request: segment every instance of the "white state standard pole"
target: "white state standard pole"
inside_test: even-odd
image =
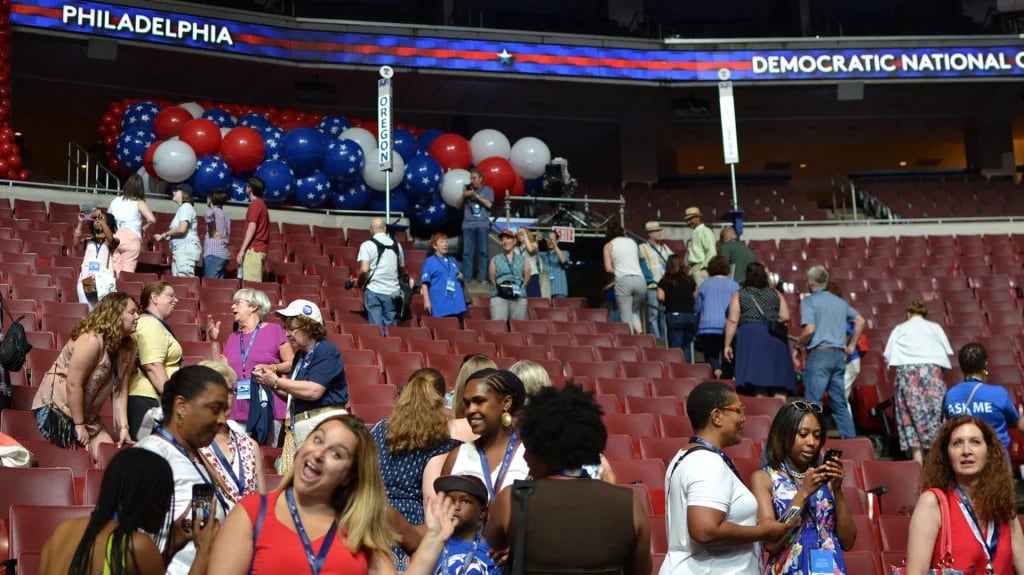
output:
[[[395,73],[390,66],[382,66],[379,71],[381,77],[378,81],[377,107],[378,111],[378,168],[385,173],[385,221],[388,225],[391,219],[390,178],[393,167],[392,156],[393,151],[392,146],[392,84],[391,79]]]
[[[738,137],[736,127],[735,110],[733,92],[733,85],[730,79],[730,71],[723,67],[718,74],[720,80],[718,84],[723,148],[725,163],[730,166],[732,197],[732,207],[734,211],[739,209],[735,170],[735,165],[739,162]]]

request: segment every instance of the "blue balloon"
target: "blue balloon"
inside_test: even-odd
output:
[[[418,205],[409,216],[412,234],[422,237],[428,236],[441,229],[445,222],[449,211],[448,207],[438,195],[435,195]]]
[[[367,186],[360,178],[354,181],[348,182],[341,180],[335,180],[332,186],[332,205],[335,209],[344,210],[360,210],[365,209],[370,200],[373,190]]]
[[[265,142],[265,159],[284,160],[284,147],[285,131],[279,128],[272,126],[268,126],[259,130]]]
[[[438,161],[427,155],[418,155],[410,158],[406,163],[405,173],[403,184],[407,185],[411,200],[415,202],[438,193],[440,190],[443,178],[443,169]]]
[[[294,175],[288,164],[280,160],[265,160],[255,171],[253,175],[261,179],[266,184],[263,198],[267,203],[280,203],[290,198],[294,191],[295,179]]]
[[[410,204],[408,197],[403,193],[400,187],[391,191],[391,203],[390,207],[392,212],[401,212],[405,213],[409,210]],[[385,193],[375,191],[372,196],[369,209],[373,211],[385,212]]]
[[[294,129],[287,133],[284,140],[284,157],[298,177],[310,175],[322,165],[326,146],[326,136],[315,128],[301,127]]]
[[[268,118],[261,114],[255,113],[248,113],[240,118],[238,121],[238,126],[246,126],[257,130],[261,130],[264,128],[272,126],[272,124]]]
[[[327,176],[323,172],[317,171],[310,175],[296,179],[295,192],[295,201],[306,208],[318,208],[322,206],[331,190],[331,185]]]
[[[316,128],[332,139],[335,139],[345,130],[351,127],[351,122],[345,117],[337,115],[330,115],[322,117]]]
[[[236,122],[233,118],[230,113],[222,109],[216,108],[211,108],[206,110],[205,110],[201,117],[213,121],[218,127],[225,128],[232,128],[236,127]]]
[[[121,120],[121,130],[125,131],[141,129],[152,132],[155,118],[161,109],[161,107],[155,103],[150,101],[143,101],[132,105],[127,108]]]
[[[232,178],[232,179],[229,191],[229,201],[235,203],[249,203],[249,199],[247,191],[247,183],[245,180],[237,178]]]
[[[142,167],[145,154],[148,148],[156,139],[152,132],[140,128],[140,129],[122,132],[118,138],[115,147],[116,156],[120,163],[128,170],[135,171]]]
[[[418,147],[417,139],[410,131],[402,128],[395,128],[392,132],[392,142],[393,150],[397,153],[407,162],[416,155]]]
[[[420,134],[417,141],[418,148],[421,153],[426,154],[428,151],[430,146],[436,138],[444,134],[444,131],[437,129],[430,129]]]
[[[231,183],[232,179],[231,171],[223,159],[217,156],[199,158],[193,178],[193,188],[195,200],[205,200],[210,192],[216,189],[226,190]]]
[[[365,161],[364,151],[356,142],[347,139],[333,140],[327,146],[323,164],[323,170],[331,179],[353,180],[361,176]]]

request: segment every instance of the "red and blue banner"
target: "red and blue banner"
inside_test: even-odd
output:
[[[728,68],[735,82],[770,82],[857,80],[910,80],[956,78],[1003,78],[1024,76],[1024,42],[1008,38],[1003,46],[981,46],[976,38],[963,38],[963,46],[898,47],[907,41],[893,40],[893,47],[718,50],[695,49],[693,44],[650,41],[652,49],[611,47],[590,39],[596,45],[524,42],[511,32],[509,41],[500,41],[501,30],[488,31],[489,39],[430,37],[429,29],[419,28],[416,35],[381,34],[331,30],[338,23],[281,18],[282,26],[277,26],[96,2],[64,2],[57,0],[12,1],[10,23],[16,27],[57,31],[303,63],[377,67],[384,65],[416,69],[590,79],[596,81],[632,81],[666,83],[718,82],[718,70]]]

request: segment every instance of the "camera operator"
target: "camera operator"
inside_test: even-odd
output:
[[[550,297],[568,297],[569,293],[566,273],[571,261],[569,252],[560,249],[558,232],[549,231],[546,238],[541,238],[537,244],[540,252],[538,257],[542,261],[543,269],[547,270],[550,282]]]
[[[373,235],[369,240],[363,242],[360,246],[357,258],[360,266],[360,272],[357,284],[364,289],[364,304],[368,314],[369,323],[380,325],[385,332],[388,325],[397,325],[399,306],[401,302],[401,292],[400,281],[404,274],[404,259],[400,245],[386,233],[386,226],[384,218],[372,218],[370,228]]]
[[[476,277],[480,283],[487,283],[488,265],[488,234],[490,227],[490,220],[494,199],[494,191],[489,187],[483,185],[483,173],[474,168],[471,172],[471,183],[465,186],[463,195],[455,207],[464,209],[464,216],[462,228],[462,269],[467,282]],[[477,264],[474,275],[474,258]]]
[[[112,255],[119,243],[119,239],[115,237],[113,230],[117,225],[112,214],[104,213],[94,205],[84,205],[78,216],[78,222],[74,232],[74,248],[84,248],[83,258],[77,284],[78,302],[88,304],[90,311],[100,299],[116,288],[112,263]],[[88,233],[83,233],[83,227],[88,227]]]

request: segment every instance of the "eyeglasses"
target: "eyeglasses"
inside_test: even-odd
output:
[[[286,332],[293,332],[300,331],[301,327],[297,325],[290,325],[285,327]]]
[[[745,414],[745,406],[740,403],[736,403],[738,404],[733,404],[720,407],[719,409],[730,411],[743,415]]]
[[[796,409],[803,412],[807,412],[811,411],[815,413],[819,414],[823,412],[823,408],[821,404],[812,402],[799,401],[793,401],[792,404]]]

